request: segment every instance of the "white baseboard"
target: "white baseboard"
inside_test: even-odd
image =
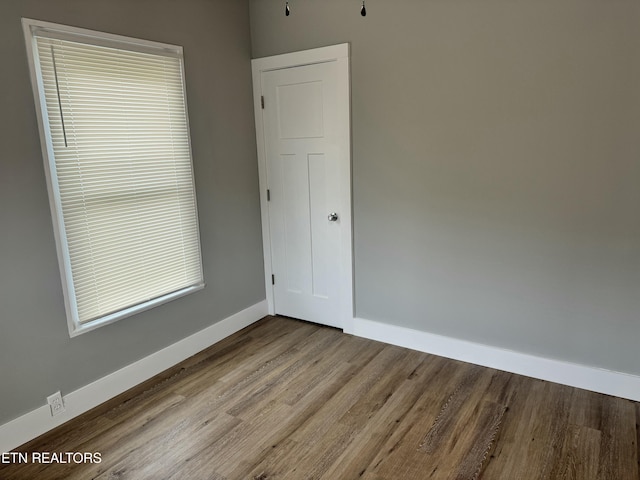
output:
[[[636,401],[640,401],[640,376],[633,375],[604,369],[531,355],[411,329],[358,318],[354,318],[353,323],[346,333],[436,355],[505,371],[544,380]]]
[[[8,452],[50,430],[116,396],[171,367],[262,318],[267,315],[267,302],[264,300],[142,359],[68,394],[63,396],[66,411],[52,418],[48,404],[40,407],[12,421],[0,426],[0,452]]]

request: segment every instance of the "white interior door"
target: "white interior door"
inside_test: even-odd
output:
[[[340,62],[335,60],[264,70],[260,73],[262,137],[264,147],[261,178],[266,184],[267,197],[263,211],[263,223],[267,216],[270,264],[271,282],[272,312],[341,328],[352,315],[350,164],[348,72]]]

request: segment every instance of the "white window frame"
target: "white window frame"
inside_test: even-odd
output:
[[[192,185],[195,192],[186,95],[182,46],[178,46],[95,31],[31,19],[23,18],[22,22],[36,110],[54,231],[62,283],[69,334],[73,337],[200,290],[205,287],[201,253],[199,253],[201,282],[174,292],[155,298],[84,323],[80,323],[77,317],[69,251],[64,232],[62,205],[57,183],[53,145],[50,137],[43,83],[35,52],[35,36],[46,31],[46,36],[63,40],[76,40],[81,37],[91,44],[128,50],[176,57],[180,59],[187,131],[189,142],[189,155],[191,159]],[[197,205],[195,209],[198,245],[200,245]]]

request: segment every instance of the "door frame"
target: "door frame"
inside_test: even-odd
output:
[[[345,100],[341,114],[345,116],[347,127],[340,150],[344,152],[340,160],[341,196],[340,203],[345,206],[345,211],[340,213],[340,221],[343,226],[341,233],[341,254],[340,263],[341,275],[339,288],[341,293],[338,309],[343,330],[348,332],[352,330],[354,314],[353,291],[353,244],[351,160],[350,83],[349,56],[350,50],[348,42],[336,45],[255,59],[251,60],[252,66],[254,112],[256,132],[262,230],[266,298],[269,314],[275,314],[274,289],[272,283],[271,239],[267,193],[267,171],[263,116],[261,98],[263,94],[262,83],[262,74],[269,71],[328,62],[336,62],[339,74],[338,92]]]

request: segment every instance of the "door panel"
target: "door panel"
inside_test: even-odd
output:
[[[318,138],[323,136],[322,81],[299,83],[278,86],[276,91],[277,95],[276,99],[278,111],[279,135],[281,139],[310,138]]]
[[[350,228],[350,223],[342,224],[339,215],[351,206],[345,205],[340,176],[340,162],[348,158],[348,153],[339,145],[349,125],[340,117],[339,97],[337,93],[338,71],[334,61],[264,72],[261,79],[265,102],[263,113],[267,184],[272,196],[268,204],[272,270],[275,277],[274,292],[274,305],[276,313],[334,326],[342,326],[340,315],[340,284],[344,273],[341,267],[341,237],[343,228]],[[338,213],[338,221],[330,221],[327,216],[333,212]]]
[[[281,171],[282,181],[282,220],[284,224],[284,245],[282,250],[284,255],[283,259],[286,270],[284,279],[287,283],[287,291],[296,294],[301,294],[309,288],[305,283],[309,277],[309,272],[306,247],[310,242],[310,237],[308,217],[309,204],[308,169],[306,162],[301,162],[296,155],[281,155],[281,166],[276,168]],[[274,197],[277,197],[277,190],[274,190]]]
[[[331,279],[327,259],[331,254],[331,233],[329,229],[328,215],[330,204],[327,198],[327,181],[326,162],[324,154],[311,154],[308,156],[309,176],[310,204],[309,210],[311,219],[310,224],[311,239],[312,267],[311,281],[312,279],[311,291],[312,295],[328,300]]]

